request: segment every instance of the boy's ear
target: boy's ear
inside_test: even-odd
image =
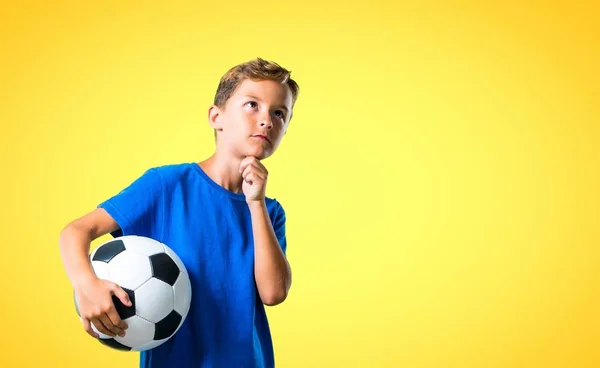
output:
[[[221,118],[222,111],[218,106],[214,105],[213,105],[209,108],[208,115],[209,123],[211,127],[212,128],[216,130],[222,130],[221,121],[220,122]]]

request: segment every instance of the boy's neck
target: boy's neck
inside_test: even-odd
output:
[[[239,174],[239,169],[242,159],[238,159],[233,157],[221,157],[216,153],[203,161],[198,162],[198,164],[202,169],[213,181],[227,190],[236,193],[242,193],[242,177],[240,172]]]

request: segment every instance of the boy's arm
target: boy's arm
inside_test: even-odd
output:
[[[249,208],[251,213],[254,242],[255,264],[255,277],[259,294],[263,303],[267,305],[272,306],[282,303],[286,298],[291,285],[291,268],[281,248],[274,232],[264,200],[249,202]]]
[[[119,335],[123,337],[127,324],[119,318],[111,298],[113,294],[118,297],[124,305],[131,305],[128,295],[117,285],[106,280],[101,280],[96,277],[89,260],[90,242],[101,236],[120,228],[113,219],[104,209],[98,208],[82,217],[71,222],[61,231],[59,238],[60,251],[66,273],[78,298],[78,305],[84,329],[92,336],[97,338],[99,336],[92,330],[91,323],[101,332],[106,335],[112,336]]]
[[[87,280],[96,277],[89,262],[89,255],[90,245],[92,241],[108,233],[118,229],[117,223],[108,215],[104,209],[98,208],[84,216],[77,219],[68,224],[60,233],[59,242],[62,259],[66,273],[74,289],[76,289]]]
[[[250,156],[241,161],[240,169],[243,179],[242,188],[251,213],[254,242],[255,264],[254,273],[259,294],[263,303],[270,306],[282,303],[287,297],[291,284],[291,269],[288,261],[282,250],[275,233],[265,204],[265,194],[268,172],[262,163],[255,157]]]

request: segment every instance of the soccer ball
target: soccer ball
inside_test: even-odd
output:
[[[154,348],[165,342],[175,334],[186,318],[190,307],[192,292],[188,273],[183,263],[173,250],[164,244],[148,237],[127,235],[115,238],[102,244],[89,255],[94,272],[98,278],[108,280],[117,284],[128,294],[132,304],[131,308],[123,305],[117,297],[113,296],[115,307],[122,320],[129,324],[124,337],[104,335],[98,331],[92,323],[92,327],[99,336],[100,343],[115,349],[126,351],[142,351]],[[78,302],[75,296],[75,307],[79,316]]]

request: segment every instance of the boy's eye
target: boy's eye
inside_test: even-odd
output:
[[[286,118],[285,117],[284,113],[280,110],[278,110],[275,112],[276,116],[280,117],[282,119]]]
[[[251,108],[255,108],[257,107],[257,103],[253,101],[249,101],[251,102],[247,102],[247,106],[248,104]]]

